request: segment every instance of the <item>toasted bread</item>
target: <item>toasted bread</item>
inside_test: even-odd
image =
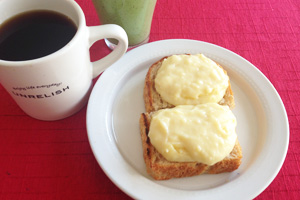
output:
[[[212,174],[216,174],[226,172],[231,172],[235,170],[240,166],[242,157],[242,153],[240,145],[237,139],[235,146],[229,155],[221,161],[211,166],[205,164],[194,162],[171,162],[165,159],[155,148],[151,143],[148,135],[151,119],[151,113],[142,113],[140,117],[140,128],[142,141],[143,151],[143,155],[146,165],[147,171],[154,179],[159,180],[165,180],[173,178],[177,178],[186,177],[197,175],[205,173]]]
[[[151,143],[148,136],[152,115],[152,114],[161,109],[176,107],[175,106],[163,100],[155,88],[155,78],[158,71],[161,66],[163,61],[166,57],[164,57],[152,65],[149,69],[145,79],[144,92],[144,100],[146,112],[141,114],[139,123],[142,141],[144,162],[145,160],[147,171],[155,180],[165,180],[173,178],[178,178],[199,175],[204,173],[215,174],[226,172],[231,172],[235,170],[240,166],[242,157],[242,151],[238,139],[230,154],[222,160],[211,166],[202,163],[192,162],[172,162],[165,159],[155,148]],[[231,87],[230,80],[224,96],[219,103],[221,105],[228,105],[232,109],[235,105],[233,93]],[[227,74],[223,67],[218,64],[224,71]]]
[[[171,108],[175,106],[163,100],[158,92],[156,91],[155,86],[155,78],[158,71],[161,66],[163,61],[163,60],[168,57],[164,57],[155,63],[150,67],[148,71],[145,79],[144,92],[143,97],[144,95],[145,108],[148,113],[161,109],[166,108]],[[227,89],[223,98],[219,103],[221,105],[228,105],[231,109],[235,106],[233,93],[231,87],[230,81],[229,80],[229,85]],[[227,75],[227,73],[223,67],[218,64],[218,66],[222,68]]]

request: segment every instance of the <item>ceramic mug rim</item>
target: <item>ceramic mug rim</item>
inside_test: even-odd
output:
[[[45,56],[29,60],[13,61],[4,60],[0,59],[0,67],[6,66],[11,67],[21,67],[30,64],[35,64],[43,62],[46,62],[55,58],[56,57],[61,55],[69,50],[74,44],[84,30],[84,27],[86,23],[84,14],[81,8],[75,1],[69,0],[62,0],[66,3],[67,3],[72,6],[73,12],[76,13],[76,17],[78,21],[78,25],[76,22],[72,17],[63,12],[61,12],[56,9],[47,9],[45,5],[44,7],[46,8],[40,9],[34,9],[26,10],[22,11],[24,12],[36,10],[49,10],[53,11],[58,12],[70,18],[76,25],[77,30],[73,38],[64,46],[60,49],[56,51]],[[4,21],[14,16],[16,15],[12,15],[7,18]],[[41,0],[31,0],[33,1],[37,1],[39,2]],[[40,2],[44,3],[47,1],[42,1]],[[16,13],[18,14],[23,13],[21,12]],[[25,2],[28,3],[30,2]]]

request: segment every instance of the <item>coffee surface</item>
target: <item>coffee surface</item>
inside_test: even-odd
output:
[[[57,51],[66,45],[74,36],[76,34],[77,28],[73,21],[66,16],[57,12],[42,10],[36,10],[19,14],[3,22],[0,27],[0,59],[10,61],[19,61],[30,60],[46,56]]]

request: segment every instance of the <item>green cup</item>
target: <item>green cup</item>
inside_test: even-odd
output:
[[[116,24],[122,27],[126,32],[128,36],[129,44],[129,48],[135,47],[148,42],[149,38],[152,20],[153,15],[156,3],[156,0],[92,0],[98,15],[101,24]],[[107,45],[112,50],[116,44],[115,40],[107,38],[105,41]]]

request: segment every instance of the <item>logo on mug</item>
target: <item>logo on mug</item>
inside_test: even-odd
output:
[[[15,91],[11,91],[12,94],[19,97],[31,99],[40,99],[53,97],[61,94],[69,90],[70,89],[69,86],[63,87],[54,91],[53,90],[49,92],[44,92],[40,94],[27,94],[22,91],[24,91],[47,88],[47,89],[53,87],[58,87],[63,83],[53,83],[55,84],[45,85],[35,86],[17,87],[13,87],[13,90],[15,90]]]

